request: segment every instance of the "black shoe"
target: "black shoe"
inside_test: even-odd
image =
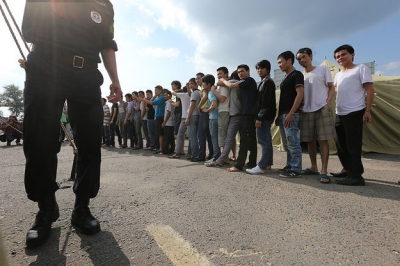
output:
[[[89,206],[89,197],[83,197],[76,195],[75,205],[74,208],[71,219],[71,224],[76,226],[79,227],[81,233],[85,234],[90,235],[97,233],[100,231],[100,224],[98,220],[93,217],[88,206]]]
[[[331,172],[330,174],[334,177],[342,178],[347,177],[347,171],[343,169],[341,170],[343,171],[335,173]]]
[[[279,170],[276,172],[281,173],[285,173],[289,171],[290,171],[290,166],[287,165],[281,169],[277,169]]]
[[[7,141],[7,146],[11,146],[11,142]]]
[[[206,159],[209,160],[210,160],[214,157],[212,155],[208,155]]]
[[[207,160],[204,158],[193,158],[192,157],[191,162],[203,162]]]
[[[355,186],[365,186],[365,182],[363,178],[356,179],[350,178],[345,178],[347,179],[337,180],[336,179],[336,183],[340,185]]]
[[[297,172],[293,171],[288,171],[279,175],[280,177],[291,178],[301,177],[301,174]]]
[[[59,217],[59,210],[54,194],[49,198],[47,198],[38,202],[39,207],[39,211],[36,216],[35,222],[31,229],[27,232],[26,239],[26,243],[27,247],[35,247],[40,245],[44,243],[50,236],[51,228],[52,223],[56,221]]]

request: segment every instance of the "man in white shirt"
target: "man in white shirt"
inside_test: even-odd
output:
[[[355,186],[364,186],[365,182],[362,176],[364,171],[361,159],[362,145],[363,119],[366,124],[372,122],[372,117],[370,113],[374,98],[374,90],[371,72],[368,67],[362,64],[357,65],[353,63],[354,57],[354,48],[348,44],[338,47],[334,52],[334,56],[337,62],[343,69],[335,76],[334,83],[337,92],[336,103],[336,117],[335,126],[337,137],[337,144],[338,156],[342,165],[347,178],[342,180],[337,180],[337,184]],[[365,93],[367,95],[365,102]]]
[[[185,85],[181,91],[180,87],[176,84],[178,83],[174,82],[171,84],[172,90],[172,94],[175,96],[180,98],[182,100],[179,102],[174,103],[177,104],[181,104],[182,106],[182,115],[176,140],[175,153],[172,155],[168,157],[171,159],[176,159],[180,158],[183,153],[185,134],[187,127],[185,123],[187,116],[189,107],[191,100],[191,90],[187,88],[189,87]]]
[[[328,67],[324,66],[313,66],[312,61],[313,56],[311,48],[302,48],[297,52],[296,57],[300,65],[304,67],[303,73],[304,77],[304,104],[301,109],[299,126],[300,128],[300,138],[302,142],[307,142],[309,155],[311,162],[311,167],[303,170],[302,175],[319,175],[320,182],[325,184],[330,183],[330,179],[327,174],[327,170],[329,155],[329,149],[328,140],[335,138],[334,124],[331,111],[331,103],[334,96],[335,90],[331,73]],[[322,164],[321,171],[319,173],[316,159],[317,151],[317,147],[316,143],[317,139],[319,144]]]
[[[218,100],[218,146],[223,149],[225,142],[229,121],[230,116],[229,115],[230,91],[231,90],[224,86],[218,86],[217,88],[213,87],[211,89],[212,93],[215,95]],[[217,69],[217,75],[218,79],[222,78],[227,79],[229,78],[229,73],[227,68],[223,66]]]

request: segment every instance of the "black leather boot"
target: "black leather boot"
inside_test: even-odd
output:
[[[47,240],[50,235],[52,223],[56,221],[59,217],[59,209],[58,205],[56,201],[55,194],[54,194],[47,198],[39,201],[38,204],[39,208],[39,212],[37,213],[35,221],[33,226],[28,232],[26,236],[26,245],[29,247],[33,247],[38,246],[42,244]]]
[[[72,225],[74,225],[80,228],[81,233],[85,234],[90,235],[94,234],[100,231],[100,224],[98,220],[93,217],[90,211],[89,206],[89,201],[90,201],[89,197],[84,197],[77,195],[76,196],[76,197],[74,209],[72,214],[71,221]]]

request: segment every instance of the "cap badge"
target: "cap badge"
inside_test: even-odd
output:
[[[102,22],[102,18],[100,14],[99,13],[95,11],[91,11],[91,17],[94,22],[99,24],[100,23]]]

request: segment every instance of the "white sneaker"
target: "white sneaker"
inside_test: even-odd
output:
[[[246,169],[246,172],[250,174],[263,174],[265,173],[258,165],[253,168],[251,169]]]
[[[212,158],[209,160],[205,161],[205,165],[207,163],[210,163],[214,161],[214,159]]]

